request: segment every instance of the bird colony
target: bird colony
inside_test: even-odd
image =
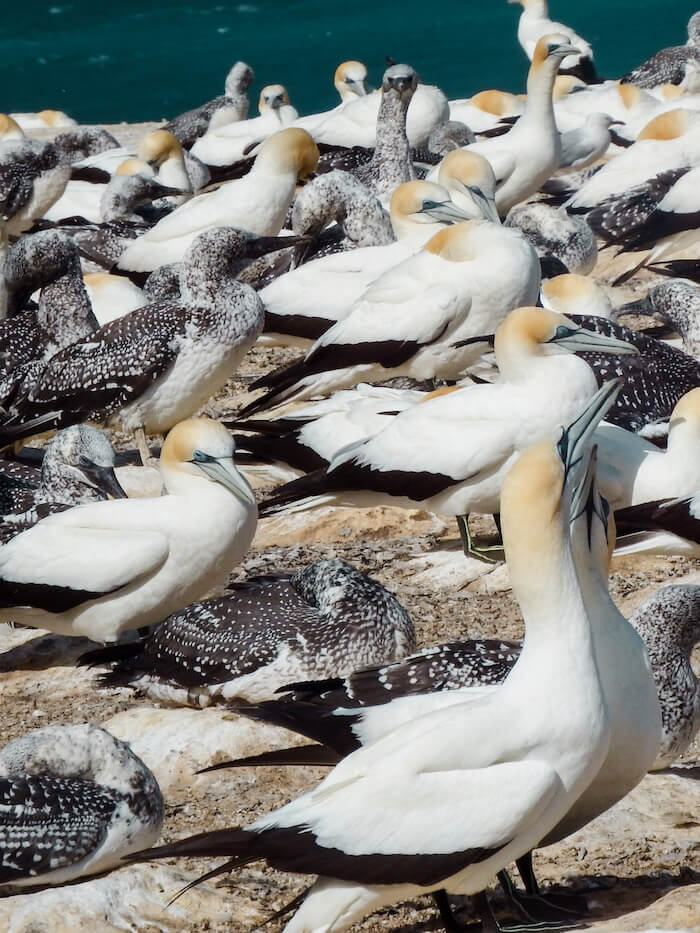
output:
[[[700,696],[692,655],[700,636],[700,335],[700,12],[690,18],[687,43],[662,50],[619,80],[599,76],[591,44],[549,16],[546,0],[520,0],[523,94],[480,88],[452,101],[408,64],[342,62],[332,77],[340,101],[329,111],[299,116],[283,84],[266,84],[249,116],[252,67],[236,61],[220,95],[137,138],[79,125],[60,112],[0,114],[0,660],[4,737],[0,755],[0,927],[16,933],[43,930],[247,930],[267,921],[292,933],[339,933],[344,930],[503,929],[697,929],[700,919],[697,758]]]

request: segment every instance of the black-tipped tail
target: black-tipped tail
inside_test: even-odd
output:
[[[233,769],[247,767],[280,766],[315,766],[332,767],[341,760],[341,756],[333,750],[318,744],[316,744],[274,750],[239,759],[221,762],[196,772],[201,774],[224,769]]]

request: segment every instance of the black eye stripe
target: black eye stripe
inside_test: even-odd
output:
[[[203,463],[215,461],[213,460],[217,459],[210,455],[198,449],[193,451],[193,457],[191,462]]]

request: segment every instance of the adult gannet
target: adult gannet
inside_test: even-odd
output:
[[[557,208],[541,202],[535,202],[515,207],[509,213],[505,222],[507,226],[521,230],[534,247],[541,258],[554,257],[560,261],[569,272],[585,275],[591,272],[597,263],[598,253],[595,235],[583,218],[568,215],[564,208]]]
[[[248,150],[294,122],[298,115],[296,109],[290,105],[286,88],[280,84],[264,86],[260,94],[258,107],[260,112],[258,117],[211,127],[208,132],[195,141],[191,151],[193,155],[209,166],[219,166],[230,165],[245,156]]]
[[[450,118],[464,123],[476,133],[482,133],[490,130],[504,118],[521,116],[525,106],[525,100],[523,96],[497,90],[483,90],[470,98],[449,101]]]
[[[447,191],[439,185],[421,181],[412,181],[399,186],[392,196],[389,207],[391,223],[398,242],[380,246],[367,247],[320,258],[293,270],[264,288],[260,293],[266,309],[266,320],[262,342],[307,346],[337,321],[342,319],[371,283],[385,272],[417,252],[432,236],[446,225],[469,219],[473,214],[467,214],[452,202]]]
[[[100,326],[125,315],[149,303],[148,296],[137,286],[124,276],[114,275],[106,273],[88,273],[83,276],[83,280],[91,305],[94,316]]]
[[[327,119],[336,117],[343,112],[344,107],[350,102],[365,96],[374,90],[367,82],[367,69],[363,62],[350,60],[341,63],[337,68],[334,74],[334,85],[341,99],[340,103],[336,107],[326,111],[311,114],[295,119],[293,125],[303,128],[313,135],[317,127]]]
[[[234,226],[261,236],[274,236],[281,230],[294,195],[297,182],[314,172],[318,161],[318,150],[311,136],[302,129],[290,128],[274,133],[262,146],[249,173],[242,178],[222,185],[217,191],[197,196],[178,208],[126,248],[119,261],[119,267],[126,270],[151,271],[165,264],[180,261],[195,238],[205,231],[222,226]]]
[[[573,48],[571,54],[564,58],[561,65],[562,73],[576,76],[588,83],[595,83],[598,79],[593,61],[593,49],[589,43],[569,27],[559,22],[552,21],[549,17],[547,0],[508,0],[509,3],[520,3],[523,7],[518,26],[518,40],[529,60],[534,61],[538,42],[545,36],[554,33],[561,34]]]
[[[618,510],[615,515],[618,534],[616,553],[623,555],[642,552],[666,555],[681,555],[693,559],[700,557],[700,492],[683,498],[664,498],[631,506]]]
[[[448,152],[440,162],[436,170],[430,173],[429,180],[437,182],[448,191],[453,202],[469,216],[476,218],[483,217],[497,223],[501,223],[495,203],[496,180],[493,170],[487,159],[475,152],[461,148]]]
[[[609,296],[600,284],[594,279],[585,275],[570,273],[555,276],[543,282],[541,288],[541,299],[543,306],[567,316],[576,315],[586,315],[609,319],[612,315],[612,306]]]
[[[626,74],[621,80],[643,88],[653,88],[665,83],[680,84],[685,77],[688,66],[700,67],[700,13],[694,13],[690,18],[687,26],[688,40],[686,45],[664,48],[647,60]]]
[[[202,597],[225,578],[244,555],[255,532],[257,513],[253,492],[233,464],[234,443],[227,429],[205,417],[184,421],[171,430],[164,443],[159,466],[167,494],[157,498],[120,499],[79,506],[44,519],[0,547],[0,618],[67,635],[84,635],[96,641],[115,641],[123,631],[162,621],[167,616]]]
[[[27,139],[17,123],[5,114],[0,114],[0,218],[7,226],[7,234],[16,236],[29,229],[62,194],[70,178],[71,170],[59,150],[53,143]]]
[[[634,353],[631,345],[587,331],[559,314],[539,308],[521,308],[511,313],[496,331],[495,354],[501,376],[497,384],[467,386],[399,412],[385,428],[366,441],[353,444],[338,453],[327,470],[319,470],[277,489],[266,501],[260,512],[267,515],[294,502],[307,507],[330,504],[360,506],[388,503],[408,508],[422,507],[448,516],[498,512],[502,477],[531,439],[555,436],[561,423],[570,423],[596,391],[596,379],[589,366],[573,354],[586,348],[604,353]],[[467,550],[473,550],[464,521],[460,522]]]
[[[484,156],[490,162],[497,180],[496,202],[500,215],[504,217],[514,205],[526,199],[548,180],[559,166],[561,151],[560,137],[555,122],[552,101],[552,89],[560,62],[574,49],[564,34],[545,35],[538,41],[527,79],[527,100],[524,112],[512,130],[504,136],[479,141],[467,148]]]
[[[415,648],[415,632],[410,617],[397,599],[378,582],[341,560],[319,560],[292,574],[276,574],[235,584],[226,596],[187,607],[164,621],[152,636],[134,646],[128,657],[120,646],[118,659],[108,647],[82,656],[81,663],[117,663],[99,679],[102,685],[127,685],[144,690],[152,697],[174,703],[207,706],[216,698],[254,702],[272,697],[277,688],[292,681],[343,676],[356,667],[402,658]]]
[[[591,634],[572,559],[568,530],[569,507],[563,460],[553,442],[543,442],[528,450],[510,471],[504,485],[503,524],[514,589],[524,614],[527,634],[521,660],[505,684],[489,696],[422,717],[343,760],[317,788],[245,829],[223,829],[130,856],[139,860],[180,855],[228,855],[232,859],[215,872],[228,871],[244,861],[265,858],[279,868],[322,874],[285,930],[290,933],[312,930],[340,933],[372,911],[401,899],[442,889],[454,894],[477,893],[512,859],[524,854],[564,815],[598,771],[609,749],[610,727],[596,667]],[[543,663],[553,673],[544,700],[541,690]],[[534,585],[535,567],[548,569]],[[522,735],[528,735],[527,751],[523,752]],[[456,801],[471,801],[466,809]]]
[[[245,120],[248,114],[249,102],[247,92],[254,79],[253,69],[243,61],[237,61],[230,70],[225,81],[224,94],[181,114],[165,124],[163,128],[173,133],[184,147],[190,148],[196,140],[210,130],[218,126]]]
[[[69,116],[65,112],[52,109],[45,109],[38,112],[30,112],[10,113],[9,116],[16,122],[23,132],[26,132],[38,129],[64,129],[78,126],[78,122]]]
[[[124,856],[158,840],[164,816],[164,802],[155,776],[127,745],[94,724],[53,725],[31,731],[8,743],[0,751],[0,804],[4,813],[0,829],[0,885],[19,886],[62,884],[80,877],[97,874],[118,866]]]
[[[101,327],[90,336],[53,355],[32,381],[25,379],[23,391],[15,395],[10,413],[3,421],[1,434],[18,438],[37,433],[37,428],[57,427],[86,420],[105,422],[135,433],[143,456],[147,450],[142,432],[161,433],[195,412],[226,382],[256,338],[262,326],[264,309],[255,291],[235,278],[241,258],[261,245],[226,227],[202,233],[188,250],[180,272],[180,299],[149,304]],[[262,249],[269,249],[269,244],[263,240]]]
[[[304,399],[354,385],[360,381],[380,381],[402,375],[417,379],[456,379],[475,359],[474,346],[457,343],[493,331],[513,308],[535,302],[540,286],[539,264],[534,250],[522,235],[488,221],[468,221],[444,229],[432,237],[422,250],[375,279],[344,318],[320,336],[303,360],[259,379],[250,388],[268,388],[268,393],[245,408],[245,414],[291,399]]]

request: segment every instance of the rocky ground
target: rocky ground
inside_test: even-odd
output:
[[[281,730],[255,725],[220,707],[203,710],[162,708],[127,690],[97,690],[93,671],[75,667],[75,659],[92,644],[0,625],[0,702],[3,742],[46,723],[97,722],[128,742],[155,772],[168,804],[162,839],[172,840],[201,830],[243,824],[314,785],[325,772],[318,768],[263,769],[196,775],[198,769],[226,758],[250,754],[297,740]],[[510,591],[506,567],[466,561],[459,551],[455,527],[427,513],[384,508],[368,510],[330,510],[262,521],[251,551],[231,579],[278,569],[296,568],[321,557],[341,557],[390,586],[413,615],[421,646],[465,635],[513,638],[522,635],[521,613]],[[587,928],[594,931],[669,930],[700,931],[700,749],[696,744],[676,767],[647,777],[628,798],[576,835],[536,854],[536,871],[544,885],[585,894],[590,912]],[[0,897],[0,930],[9,933],[124,933],[250,932],[302,890],[308,881],[254,865],[190,891],[168,908],[167,902],[185,884],[213,866],[195,859],[176,863],[127,867],[104,877],[59,888]],[[700,562],[650,557],[614,559],[610,591],[626,614],[659,586],[669,582],[700,582]],[[357,933],[426,933],[440,928],[437,912],[427,897],[379,912],[356,927]],[[280,352],[259,348],[250,353],[239,374],[210,406],[212,414],[235,410],[249,380],[281,359]],[[158,487],[155,473],[132,474],[129,481],[143,491]],[[499,891],[492,891],[492,901],[502,919],[509,915]],[[643,274],[617,302],[648,285]],[[468,903],[458,904],[460,919],[469,922],[471,915]],[[485,521],[480,532],[491,532]]]

